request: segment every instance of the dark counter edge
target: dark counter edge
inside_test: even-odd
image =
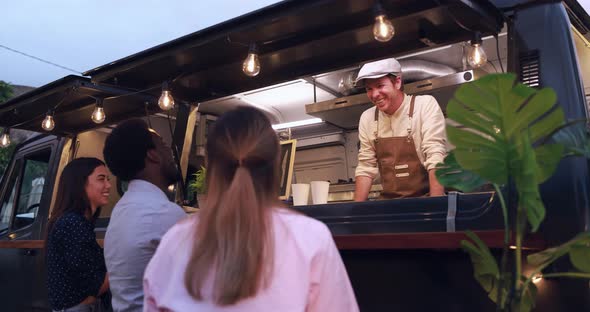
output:
[[[397,233],[375,234],[341,235],[335,235],[334,239],[339,250],[366,250],[411,249],[457,249],[461,248],[461,241],[467,239],[465,232],[429,232],[427,233]],[[504,235],[503,231],[497,230],[490,231],[474,231],[490,248],[497,249],[503,247]],[[0,241],[0,248],[20,248],[39,249],[44,247],[44,240],[16,240],[14,241]],[[531,235],[523,242],[523,249],[540,250],[546,248],[545,241],[538,235]],[[103,246],[103,240],[99,238],[98,243]]]

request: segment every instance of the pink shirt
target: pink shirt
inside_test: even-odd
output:
[[[184,285],[184,275],[193,243],[194,229],[198,220],[198,215],[194,215],[171,228],[163,238],[154,256],[146,268],[144,279],[144,311],[257,311],[306,312],[319,311],[326,312],[331,311],[346,312],[359,310],[347,273],[329,230],[323,223],[300,214],[283,209],[276,209],[273,215],[273,228],[275,239],[275,258],[272,279],[268,288],[260,290],[256,296],[242,300],[235,305],[220,307],[210,301],[212,289],[211,277],[202,290],[205,300],[199,302],[189,295]]]

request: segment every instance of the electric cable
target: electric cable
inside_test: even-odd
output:
[[[25,53],[11,48],[0,44],[0,48],[3,48],[9,51],[28,57],[47,64],[66,70],[77,74],[82,75],[82,72],[60,65],[50,61],[45,60],[41,58]]]

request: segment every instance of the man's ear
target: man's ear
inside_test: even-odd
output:
[[[157,150],[155,149],[148,149],[147,152],[146,156],[146,160],[155,163],[159,163],[161,162],[161,158]]]
[[[402,90],[402,80],[401,76],[396,76],[394,80],[394,85],[396,89],[401,90]]]

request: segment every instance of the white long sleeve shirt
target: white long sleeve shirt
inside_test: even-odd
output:
[[[127,191],[115,206],[105,235],[104,246],[104,252],[112,296],[112,304],[114,311],[123,312],[143,311],[143,293],[142,280],[145,268],[155,252],[157,247],[167,230],[186,215],[182,208],[169,200],[163,191],[153,184],[143,180],[131,180]]]
[[[436,164],[443,161],[447,153],[447,141],[444,116],[435,98],[429,95],[416,96],[412,121],[412,135],[418,157],[427,171],[435,168]],[[358,157],[358,165],[355,172],[355,176],[366,176],[374,179],[378,173],[378,168],[374,141],[376,137],[374,133],[377,126],[374,116],[376,107],[368,108],[361,116],[359,123],[359,133],[360,147]],[[392,115],[379,111],[379,137],[406,136],[409,122],[410,96],[406,94],[400,108]]]

